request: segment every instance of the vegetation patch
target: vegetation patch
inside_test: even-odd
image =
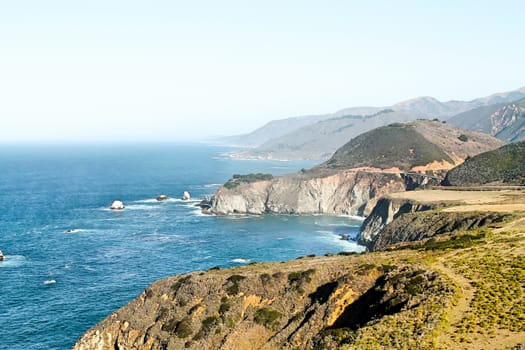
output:
[[[254,315],[254,320],[255,322],[268,328],[274,328],[279,325],[279,320],[282,316],[282,313],[274,309],[269,308],[265,307],[257,310]]]
[[[239,275],[231,275],[227,280],[230,285],[225,289],[228,294],[231,295],[235,295],[239,293],[240,289],[239,282],[245,279],[246,277]]]
[[[495,150],[479,154],[467,160],[463,163],[448,172],[443,184],[454,186],[471,186],[495,183],[500,183],[516,185],[525,185],[525,141],[523,141],[509,144]]]
[[[475,293],[470,305],[470,309],[457,325],[456,336],[459,341],[466,341],[476,334],[489,334],[499,329],[515,332],[525,332],[525,301],[523,287],[525,283],[525,256],[521,255],[503,254],[497,250],[487,250],[474,254],[465,254],[449,263],[455,269],[467,277],[475,288]]]
[[[288,277],[288,281],[292,284],[298,284],[307,283],[311,282],[311,276],[315,273],[315,269],[309,269],[304,271],[298,272],[293,272],[289,273]]]
[[[191,278],[191,275],[187,275],[177,280],[171,287],[172,290],[176,293],[184,283],[188,282]]]
[[[261,181],[266,181],[274,179],[272,174],[264,173],[252,173],[244,175],[234,174],[232,178],[222,186],[228,189],[232,189],[238,186],[243,183],[249,183]]]
[[[484,243],[483,239],[487,236],[487,231],[483,230],[480,230],[479,233],[475,233],[455,234],[448,237],[444,239],[440,239],[432,238],[424,243],[422,249],[427,250],[437,250],[456,249],[460,249],[467,248]]]
[[[426,165],[435,161],[446,161],[454,165],[454,162],[447,153],[437,146],[429,141],[410,124],[394,123],[387,126],[377,128],[371,131],[362,134],[356,137],[336,151],[332,158],[324,164],[329,168],[344,168],[369,167],[386,168],[397,167],[404,170],[408,170],[416,166],[421,166]]]

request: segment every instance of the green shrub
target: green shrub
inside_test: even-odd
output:
[[[175,335],[180,338],[185,338],[192,334],[193,330],[191,325],[191,321],[189,318],[185,318],[179,322],[178,323],[175,330]]]
[[[288,278],[289,282],[291,283],[295,283],[299,284],[304,282],[308,282],[307,283],[311,281],[311,277],[310,276],[315,273],[316,269],[310,269],[300,272],[293,272],[289,273]]]
[[[240,290],[239,286],[239,282],[245,279],[246,277],[239,275],[231,275],[227,280],[227,281],[232,284],[230,286],[226,288],[226,292],[230,295],[234,295],[238,294]]]
[[[461,141],[464,142],[468,141],[468,136],[464,134],[462,134],[457,138]]]
[[[219,309],[219,314],[222,315],[228,311],[230,310],[231,306],[232,305],[228,302],[224,302],[220,304]]]
[[[269,274],[265,273],[264,273],[260,275],[260,279],[263,284],[267,284],[270,281],[271,277]]]
[[[269,308],[266,307],[259,309],[255,312],[254,317],[254,321],[257,323],[271,328],[277,325],[278,325],[278,321],[281,317],[282,315],[279,311]]]
[[[261,181],[266,181],[274,179],[272,174],[256,173],[251,173],[244,175],[234,174],[231,180],[230,180],[224,184],[224,187],[228,189],[232,189],[238,186],[242,183],[249,183]]]
[[[175,292],[177,292],[182,285],[183,284],[187,282],[191,279],[191,275],[187,275],[187,276],[181,278],[174,283],[171,287],[171,289]]]

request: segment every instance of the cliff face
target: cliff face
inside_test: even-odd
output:
[[[362,225],[361,230],[357,238],[359,244],[364,245],[370,250],[374,249],[373,243],[376,236],[381,231],[389,224],[403,214],[429,210],[438,208],[444,206],[444,204],[438,203],[420,203],[407,199],[402,199],[390,198],[387,196],[379,200],[368,217],[365,220]]]
[[[516,349],[525,342],[524,326],[525,298],[522,292],[525,263],[525,213],[506,208],[507,201],[523,204],[524,194],[516,190],[513,199],[508,194],[482,194],[500,200],[500,210],[510,210],[515,213],[480,211],[464,212],[466,206],[455,199],[470,197],[469,201],[479,203],[481,194],[469,195],[442,190],[440,196],[456,203],[454,208],[414,212],[425,207],[413,202],[380,202],[385,218],[400,214],[374,237],[372,250],[389,249],[365,254],[341,253],[336,256],[306,257],[287,262],[261,263],[227,269],[216,269],[171,277],[154,283],[130,303],[112,314],[84,334],[73,350],[106,350],[129,349],[152,350],[197,349],[421,349],[504,349]],[[436,191],[405,192],[415,198],[436,198]],[[412,243],[412,249],[395,249],[420,239],[424,241]],[[495,223],[499,229],[491,228]]]
[[[305,258],[285,263],[261,264],[232,269],[176,276],[157,282],[145,290],[138,298],[111,315],[86,333],[74,346],[74,350],[102,349],[106,350],[127,349],[155,350],[166,349],[288,349],[336,348],[343,340],[357,343],[373,341],[383,322],[398,322],[401,326],[418,315],[431,322],[424,328],[404,329],[405,341],[430,345],[430,338],[438,323],[441,313],[431,309],[430,305],[443,304],[450,300],[452,288],[437,272],[404,265],[397,266],[381,265],[376,257],[351,256],[337,256],[318,258]]]
[[[447,233],[452,233],[460,231],[470,231],[491,226],[502,222],[506,219],[511,217],[511,214],[503,213],[493,213],[465,212],[453,213],[434,211],[429,211],[424,213],[409,213],[401,215],[396,219],[378,232],[376,234],[372,241],[367,244],[370,251],[375,251],[388,249],[394,246],[423,240]]]
[[[271,180],[254,182],[259,174],[251,174],[232,179],[217,191],[210,212],[218,214],[245,213],[252,214],[272,213],[293,214],[335,214],[368,215],[380,197],[388,193],[414,189],[430,182],[438,184],[438,179],[429,175],[440,177],[455,165],[463,162],[466,157],[501,146],[502,142],[490,136],[463,130],[439,122],[423,120],[409,123],[395,123],[369,131],[354,138],[337,150],[328,161],[312,169],[296,174],[276,178]]]
[[[263,181],[240,185],[231,189],[221,187],[215,194],[211,212],[223,215],[237,213],[259,214],[268,213],[291,214],[331,214],[368,215],[380,197],[391,192],[397,192],[415,188],[430,183],[437,183],[437,180],[422,175],[386,172],[370,169],[366,170],[353,169],[349,170],[289,175],[276,178],[270,181]]]

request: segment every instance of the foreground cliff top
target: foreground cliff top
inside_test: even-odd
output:
[[[261,263],[228,269],[216,269],[171,277],[157,282],[143,292],[137,299],[114,313],[85,334],[73,349],[116,349],[120,348],[151,349],[388,349],[396,348],[416,349],[513,349],[519,344],[525,344],[525,297],[523,291],[525,280],[525,211],[518,207],[510,213],[497,213],[503,219],[481,227],[440,234],[391,251],[318,257],[306,257],[282,263]],[[485,194],[490,199],[514,198],[515,204],[525,205],[523,192]],[[409,215],[433,214],[453,220],[457,213],[438,209]],[[430,194],[434,198],[453,200],[464,194],[441,191]],[[406,192],[410,200],[425,201],[430,192]],[[470,192],[463,205],[479,204],[480,193]],[[410,227],[414,219],[403,223],[403,228]],[[475,210],[476,215],[492,215]]]

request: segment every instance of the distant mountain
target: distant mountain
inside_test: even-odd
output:
[[[494,136],[504,141],[511,142],[517,141],[525,139],[525,97],[517,101],[509,103],[501,103],[477,108],[457,115],[449,119],[449,123],[462,128],[486,133]]]
[[[271,121],[250,133],[246,134],[231,136],[223,138],[220,141],[227,144],[232,145],[248,147],[256,147],[261,145],[273,138],[276,138],[287,134],[307,125],[315,124],[320,121],[335,117],[338,117],[351,114],[364,115],[373,114],[380,110],[380,108],[372,107],[351,107],[334,113],[321,115],[302,116],[275,120]]]
[[[448,172],[444,181],[444,185],[459,186],[470,186],[492,184],[519,185],[525,186],[525,141],[509,144],[497,149],[480,154],[468,159],[462,164],[452,169]]]
[[[350,139],[364,132],[386,124],[398,121],[407,121],[417,119],[421,115],[408,112],[396,112],[390,109],[387,109],[368,116],[354,115],[332,118],[304,126],[285,135],[280,137],[276,137],[271,139],[255,149],[240,153],[239,156],[248,158],[252,157],[261,158],[292,159],[327,159],[342,145]]]
[[[451,101],[443,102],[431,97],[420,97],[397,103],[391,106],[379,108],[371,107],[364,107],[344,109],[333,114],[311,117],[300,117],[273,121],[249,134],[237,136],[229,139],[230,143],[241,145],[248,145],[255,148],[237,153],[233,156],[245,158],[274,159],[327,159],[338,148],[350,139],[366,131],[395,122],[411,121],[424,118],[431,119],[437,118],[446,120],[454,115],[477,108],[504,102],[508,102],[525,97],[525,87],[511,92],[494,94],[489,96],[468,101]]]
[[[494,149],[502,145],[502,142],[488,135],[460,129],[442,122],[422,120],[408,123],[396,123],[381,127],[357,136],[337,150],[333,156],[318,168],[339,169],[348,169],[366,167],[385,169],[390,168],[398,168],[404,171],[419,172],[440,171],[449,169],[458,164],[468,157],[482,152]]]

